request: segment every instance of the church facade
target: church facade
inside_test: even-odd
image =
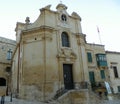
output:
[[[17,45],[13,55],[12,64],[12,80],[11,84],[12,88],[12,93],[16,95],[21,98],[28,99],[36,99],[42,101],[48,100],[55,95],[58,90],[62,89],[66,90],[77,89],[82,89],[84,84],[92,86],[93,88],[102,83],[109,80],[108,77],[108,70],[106,56],[105,52],[104,45],[92,44],[86,42],[86,35],[82,33],[81,22],[81,17],[74,11],[70,16],[67,12],[67,6],[63,4],[57,4],[56,11],[50,10],[51,4],[45,7],[40,9],[40,15],[34,23],[30,23],[29,17],[27,17],[24,23],[17,22],[15,32],[16,30],[16,39]]]

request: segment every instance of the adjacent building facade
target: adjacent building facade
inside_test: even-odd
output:
[[[1,37],[0,38],[0,95],[5,95],[9,93],[10,91],[11,93],[11,88],[10,90],[11,86],[11,63],[12,55],[15,49],[16,45],[16,41],[8,39]]]
[[[108,73],[106,56],[104,46],[95,44],[90,44],[86,42],[86,35],[82,33],[81,24],[81,17],[74,11],[70,16],[67,12],[67,6],[63,4],[57,4],[56,11],[50,10],[51,4],[41,9],[40,10],[40,14],[38,18],[34,23],[30,23],[29,17],[26,18],[26,23],[17,23],[16,28],[16,36],[17,46],[13,56],[12,63],[12,93],[19,96],[20,98],[29,99],[36,99],[42,101],[48,100],[52,97],[61,89],[69,90],[74,89],[83,89],[83,84],[87,84],[92,85],[93,88],[108,80]]]
[[[106,51],[108,65],[109,71],[110,85],[112,87],[113,91],[113,93],[120,93],[120,52]]]
[[[86,48],[87,62],[89,78],[90,83],[93,90],[99,90],[97,89],[102,87],[104,89],[100,89],[104,91],[105,90],[105,86],[104,82],[106,81],[109,82],[108,73],[108,68],[106,55],[105,50],[103,45],[91,44],[86,43],[85,48]]]

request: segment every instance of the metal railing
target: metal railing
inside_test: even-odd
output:
[[[68,91],[69,90],[65,90],[64,88],[60,88],[62,89],[57,90],[55,96],[54,97],[54,101],[56,99]]]

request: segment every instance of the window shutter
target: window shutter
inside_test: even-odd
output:
[[[117,67],[115,66],[113,66],[113,70],[114,72],[115,78],[119,78],[118,77]]]
[[[101,74],[101,78],[104,79],[105,79],[105,75],[104,70],[101,70],[100,72]]]
[[[87,53],[88,61],[88,62],[92,62],[92,56],[90,52]]]
[[[118,86],[118,92],[120,92],[120,86]]]

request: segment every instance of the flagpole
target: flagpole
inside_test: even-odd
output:
[[[97,30],[99,38],[99,41],[101,45],[102,43],[102,42],[99,29],[97,25]]]

